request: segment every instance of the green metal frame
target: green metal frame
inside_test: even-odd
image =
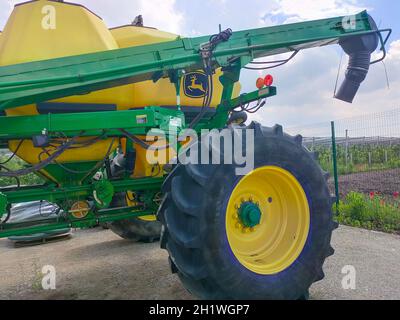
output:
[[[121,137],[125,135],[118,129],[124,129],[132,135],[146,135],[151,129],[158,128],[169,138],[170,128],[177,134],[186,127],[183,112],[160,107],[148,107],[137,110],[97,112],[81,113],[36,115],[29,116],[0,117],[0,140],[7,141],[15,139],[28,139],[45,131],[49,137],[56,136],[58,132],[63,132],[66,137],[73,137],[79,133],[83,136],[96,136],[106,133],[105,137]],[[135,207],[130,207],[115,209],[91,210],[90,214],[84,219],[75,219],[68,215],[59,218],[29,222],[0,224],[0,237],[4,237],[30,234],[71,227],[87,227],[100,222],[112,221],[152,214],[156,213],[157,207],[149,202],[150,209]],[[75,183],[62,185],[50,184],[42,186],[34,186],[15,188],[0,188],[0,217],[5,214],[12,204],[26,202],[43,200],[53,203],[59,204],[68,200],[77,201],[91,199],[97,182],[89,179],[80,184]],[[276,87],[268,87],[239,97],[231,100],[226,100],[218,107],[215,116],[209,123],[213,127],[222,128],[225,124],[229,112],[241,105],[276,95]],[[108,180],[112,187],[114,193],[130,191],[139,191],[148,193],[160,191],[164,177],[138,179],[127,177],[122,180]],[[46,166],[62,172],[58,175],[69,176],[55,164]],[[91,163],[71,163],[79,168],[90,167]],[[234,81],[225,94],[230,96]],[[205,128],[205,125],[199,125],[197,129]],[[64,205],[63,209],[68,213],[68,207]],[[76,175],[72,178],[76,180],[80,177]],[[179,150],[179,145],[175,147]]]
[[[370,24],[368,13],[364,11],[355,16],[355,27],[350,29],[344,28],[342,17],[234,32],[228,41],[217,43],[207,59],[201,52],[210,40],[210,36],[191,38],[178,38],[174,41],[36,62],[0,67],[0,112],[12,108],[90,92],[147,80],[157,81],[161,78],[169,77],[179,95],[182,75],[186,72],[202,69],[206,63],[213,70],[222,67],[223,73],[220,79],[223,89],[221,102],[212,118],[198,123],[195,130],[225,127],[231,110],[241,105],[276,95],[276,87],[269,87],[232,99],[234,86],[239,80],[241,69],[254,59],[277,54],[336,43],[342,38],[376,32]],[[87,136],[121,137],[125,135],[119,129],[124,129],[132,135],[146,135],[151,129],[158,128],[167,135],[172,125],[177,133],[186,128],[185,117],[178,103],[176,110],[152,106],[137,110],[40,115],[15,117],[0,117],[0,146],[7,146],[9,140],[29,139],[44,132],[50,137],[56,137],[59,131],[68,137]],[[67,178],[62,185],[50,184],[42,186],[0,189],[0,219],[10,208],[11,204],[39,200],[59,203],[91,199],[95,190],[103,190],[104,196],[109,200],[110,192],[140,191],[149,194],[160,191],[164,177],[135,179],[128,176],[123,179],[97,182],[90,177],[84,180],[73,177],[71,184]],[[91,209],[87,217],[77,220],[67,214],[54,219],[24,223],[0,223],[0,237],[31,234],[70,227],[85,227],[104,221],[111,221],[144,215],[154,214],[157,208],[155,203],[150,202],[144,207],[135,207],[104,209],[98,206]],[[91,163],[74,163],[78,168],[90,167]],[[129,141],[127,148],[134,148]],[[53,170],[64,170],[54,166]]]
[[[25,222],[0,224],[0,238],[4,237],[33,234],[72,227],[78,228],[83,227],[88,227],[103,222],[112,221],[153,214],[158,209],[154,206],[149,208],[137,207],[129,207],[110,209],[106,209],[93,211],[86,217],[82,219],[75,219],[66,214],[58,218],[44,220]],[[60,200],[71,199],[75,201],[84,200],[93,195],[93,189],[91,185],[85,185],[81,186],[70,186],[66,187],[50,186],[27,187],[16,190],[5,191],[1,194],[7,198],[8,204],[26,202],[38,200],[45,200],[52,203],[56,203]],[[142,178],[140,179],[133,179],[110,181],[114,188],[115,192],[136,191],[159,191],[164,180],[163,178]]]
[[[209,36],[193,38],[179,38],[175,41],[68,57],[0,67],[0,110],[51,100],[146,80],[157,80],[162,77],[170,77],[175,81],[180,77],[171,75],[180,70],[190,71],[203,68],[203,60],[199,53],[201,46],[209,41]],[[348,29],[343,26],[343,17],[339,17],[299,23],[234,32],[228,41],[220,43],[213,52],[212,68],[220,67],[229,68],[228,73],[236,77],[241,68],[254,59],[281,53],[337,43],[340,38],[369,33],[374,30],[370,24],[368,15],[365,11],[355,15],[355,28]],[[231,95],[225,95],[224,99],[230,99]],[[237,70],[232,72],[232,68]]]
[[[182,129],[185,125],[185,119],[184,115],[181,111],[158,107],[145,107],[147,108],[136,110],[95,112],[79,113],[53,114],[26,116],[0,117],[0,140],[8,140],[30,138],[35,135],[39,135],[45,130],[49,136],[57,136],[54,134],[61,132],[70,137],[80,134],[80,136],[97,136],[106,131],[108,136],[121,136],[122,134],[118,129],[125,129],[133,135],[141,135],[146,134],[151,128],[158,128],[167,132],[174,124],[179,123]]]

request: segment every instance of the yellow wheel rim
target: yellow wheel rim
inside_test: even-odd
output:
[[[288,268],[298,258],[304,247],[308,235],[310,223],[310,211],[306,194],[297,179],[287,170],[274,166],[265,166],[256,169],[242,178],[233,190],[228,203],[226,213],[226,231],[229,244],[233,253],[240,263],[248,269],[258,274],[269,275],[278,273]]]
[[[138,204],[138,203],[135,199],[135,195],[133,192],[129,191],[127,191],[126,196],[126,202],[128,206],[137,206]],[[152,222],[157,220],[156,215],[145,215],[147,216],[142,216],[136,217],[139,219],[144,221],[148,221]]]

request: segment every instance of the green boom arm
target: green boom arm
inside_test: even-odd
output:
[[[180,70],[188,71],[204,67],[204,61],[200,53],[201,46],[209,41],[210,36],[192,38],[179,38],[174,41],[156,44],[55,59],[0,67],[0,111],[11,108],[89,92],[151,79],[155,81],[162,77],[173,77]],[[234,67],[239,69],[243,67],[254,59],[281,53],[337,43],[342,40],[351,37],[370,34],[377,28],[365,10],[355,16],[355,24],[350,27],[343,23],[345,17],[341,17],[234,32],[228,41],[220,43],[215,47],[212,54],[211,65],[213,69],[220,67]]]

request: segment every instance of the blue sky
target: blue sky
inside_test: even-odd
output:
[[[219,22],[225,28],[229,27],[235,30],[322,18],[355,13],[367,8],[381,28],[393,27],[393,34],[388,45],[389,53],[386,63],[391,88],[387,87],[383,64],[378,64],[373,66],[353,105],[336,100],[332,98],[340,57],[339,47],[333,46],[302,51],[295,60],[280,68],[272,70],[279,95],[270,99],[264,109],[252,117],[266,125],[278,123],[291,127],[398,108],[400,108],[400,1],[396,0],[267,0],[249,0],[245,1],[233,0],[194,0],[190,1],[178,0],[71,0],[70,2],[81,3],[100,15],[109,27],[130,23],[136,15],[142,14],[146,25],[188,36],[195,36],[217,32]],[[21,0],[0,0],[0,31],[15,3],[24,2]],[[255,81],[259,73],[245,71],[242,76],[243,91],[255,90]],[[342,75],[347,61],[344,61]]]

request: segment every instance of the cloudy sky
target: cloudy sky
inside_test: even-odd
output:
[[[364,82],[355,102],[351,105],[332,98],[341,54],[338,46],[333,46],[302,51],[291,63],[272,71],[279,94],[271,99],[264,108],[253,117],[266,125],[281,123],[289,127],[298,126],[398,108],[400,108],[400,25],[398,14],[400,10],[400,2],[396,0],[280,0],[195,0],[191,1],[175,0],[70,0],[84,5],[101,16],[110,27],[130,23],[136,15],[142,14],[146,25],[188,36],[194,36],[215,33],[218,29],[218,24],[238,30],[356,13],[367,8],[381,28],[391,27],[395,30],[388,45],[389,53],[385,62],[389,79],[389,89],[386,79],[384,66],[382,63],[372,66],[368,79]],[[24,1],[12,0],[0,0],[0,31],[4,26],[14,4]],[[242,74],[243,91],[247,92],[255,89],[255,79],[260,75],[255,71],[247,71]],[[343,60],[342,75],[347,62]]]

